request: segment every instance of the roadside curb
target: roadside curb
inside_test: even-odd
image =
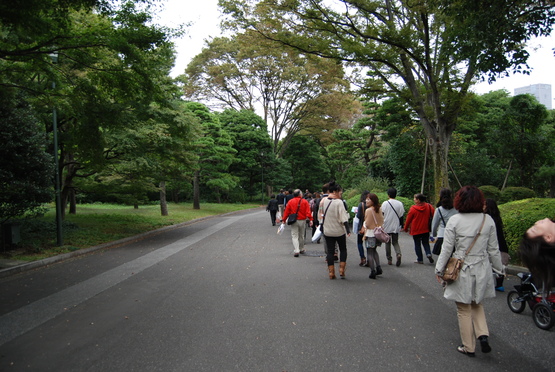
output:
[[[248,210],[250,209],[246,209],[218,215],[203,217],[196,219],[173,225],[165,226],[161,228],[130,237],[124,238],[114,241],[87,248],[80,249],[73,252],[70,252],[39,260],[20,264],[15,263],[15,265],[6,268],[0,269],[0,279],[14,275],[23,272],[46,266],[72,258],[91,253],[99,250],[111,248],[121,245],[140,240],[154,235],[210,219],[217,217],[223,217]]]

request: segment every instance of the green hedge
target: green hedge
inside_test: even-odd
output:
[[[499,205],[499,207],[504,225],[504,231],[512,261],[514,264],[520,264],[518,253],[519,244],[522,237],[526,230],[534,224],[538,220],[546,218],[551,218],[555,217],[555,199],[532,198],[530,199],[519,200]]]
[[[352,208],[358,206],[360,199],[361,192],[356,194],[356,195],[346,199],[351,220],[351,222],[354,217],[354,213],[351,212]],[[405,210],[405,217],[410,207],[414,204],[413,200],[403,197],[397,197],[396,199],[402,202],[404,206]],[[379,200],[382,204],[389,199],[386,192],[375,192]],[[354,192],[351,192],[350,195],[354,195]]]

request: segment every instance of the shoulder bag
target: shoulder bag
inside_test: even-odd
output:
[[[327,211],[331,205],[331,204],[333,201],[333,199],[330,199],[330,202],[324,211],[322,220],[322,224],[320,226],[321,232],[324,236],[324,224],[325,218]]]
[[[388,199],[388,203],[391,207],[391,208],[394,212],[398,218],[399,219],[399,223],[400,227],[403,227],[404,219],[403,221],[403,216],[399,216],[394,207],[390,202]]]
[[[287,219],[287,224],[290,225],[291,225],[297,221],[298,213],[300,209],[300,206],[302,202],[302,198],[301,198],[298,205],[297,212],[295,213],[290,214]]]
[[[441,277],[446,283],[451,283],[457,280],[461,269],[464,262],[464,258],[458,259],[459,258],[450,257],[448,262]],[[484,213],[482,224],[477,234],[469,247],[465,253],[465,258],[473,247],[481,233],[483,227],[485,222],[486,217]]]
[[[377,226],[373,229],[375,238],[382,242],[387,243],[390,241],[390,235],[385,232],[381,226]],[[377,221],[375,215],[375,210],[373,210],[372,213],[376,225],[377,225]]]

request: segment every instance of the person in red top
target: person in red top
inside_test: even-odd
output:
[[[289,215],[297,213],[297,221],[291,225],[291,234],[294,247],[294,257],[299,257],[299,254],[305,254],[304,246],[305,240],[306,220],[310,220],[310,228],[313,224],[313,218],[308,201],[302,197],[303,195],[300,189],[296,189],[293,193],[293,199],[287,202],[282,220],[282,224],[286,222]]]
[[[429,222],[435,211],[434,207],[430,204],[426,202],[426,197],[420,193],[414,195],[414,200],[415,204],[410,209],[403,230],[410,233],[414,241],[415,252],[418,260],[414,263],[423,264],[422,247],[423,245],[427,257],[430,263],[434,263],[431,252],[429,242],[430,226]]]

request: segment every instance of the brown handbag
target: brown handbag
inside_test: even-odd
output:
[[[448,262],[441,277],[446,283],[451,283],[457,280],[459,276],[460,271],[464,262],[464,259],[450,257]],[[465,253],[465,257],[470,252],[477,240],[481,232],[484,225],[486,216],[484,215],[483,220],[480,228],[477,234],[469,247]]]

